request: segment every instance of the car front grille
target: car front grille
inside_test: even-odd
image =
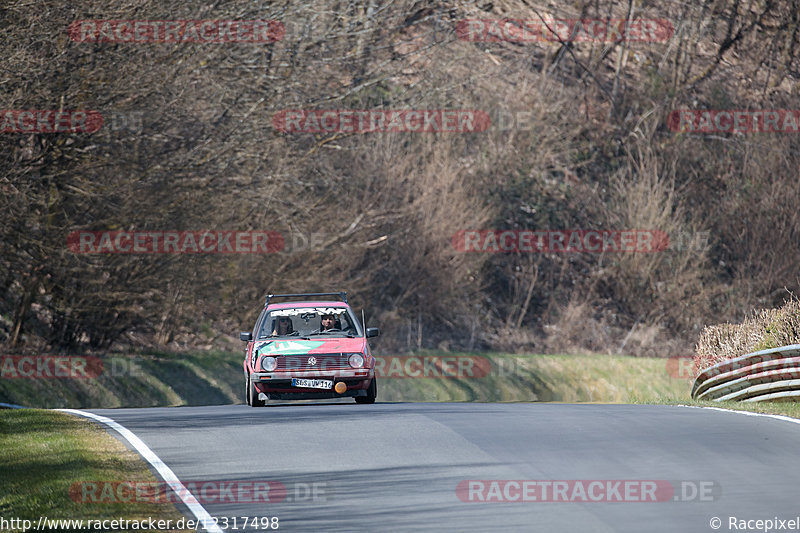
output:
[[[277,357],[277,366],[276,371],[320,371],[350,369],[347,355],[341,354],[309,354],[307,355],[294,355]],[[314,364],[311,364],[312,357]]]

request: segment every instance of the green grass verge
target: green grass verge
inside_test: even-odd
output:
[[[800,403],[786,402],[762,402],[758,403],[740,402],[728,401],[730,402],[718,402],[689,400],[683,401],[671,399],[658,399],[658,400],[643,402],[631,402],[634,403],[641,403],[661,405],[685,405],[699,407],[710,407],[749,412],[776,415],[781,415],[793,418],[800,419]]]
[[[152,353],[122,354],[100,358],[102,362],[102,372],[97,376],[86,378],[62,378],[50,377],[34,379],[26,378],[0,379],[0,402],[42,408],[100,408],[230,404],[239,402],[243,393],[242,358],[241,353],[219,352],[203,352],[191,354]]]
[[[477,365],[489,371],[452,378],[446,377],[380,378],[378,401],[405,401],[504,402],[527,401],[711,405],[729,408],[800,417],[800,406],[792,403],[753,404],[730,402],[724,404],[695,402],[690,399],[691,380],[674,378],[667,359],[604,355],[534,355],[423,352],[395,359],[402,364],[409,357],[417,359],[415,369],[422,368],[424,361],[470,357],[480,360]],[[74,407],[78,408],[204,405],[243,403],[242,353],[220,352],[204,352],[193,354],[143,353],[103,358],[103,374],[91,379],[0,379],[0,401],[35,407]],[[384,369],[391,370],[393,358],[386,356]]]
[[[467,356],[486,359],[492,369],[482,377],[438,378],[386,378],[379,381],[379,399],[385,401],[475,401],[488,402],[521,401],[597,402],[626,403],[663,399],[689,399],[690,381],[672,378],[667,371],[667,360],[658,358],[634,358],[626,356],[593,355],[435,354],[437,353],[418,354],[421,361],[425,358]]]
[[[139,520],[151,518],[177,521],[183,517],[171,503],[107,503],[83,502],[80,492],[74,492],[79,483],[89,481],[117,481],[156,482],[155,478],[143,460],[95,423],[59,412],[30,409],[21,410],[0,410],[0,477],[3,489],[0,493],[0,515],[7,520],[14,518],[32,521],[35,525],[41,516],[51,519],[122,519]],[[23,531],[18,527],[10,531]]]

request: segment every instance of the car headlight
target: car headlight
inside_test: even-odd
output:
[[[270,356],[266,356],[261,358],[261,366],[262,370],[267,371],[274,371],[277,366],[277,358]]]
[[[356,368],[362,368],[364,365],[364,358],[362,354],[358,353],[354,353],[350,355],[348,360],[351,367]]]

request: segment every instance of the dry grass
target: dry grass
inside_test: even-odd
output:
[[[696,346],[695,368],[703,369],[723,361],[756,351],[788,345],[800,343],[800,300],[792,296],[782,308],[761,310],[739,324],[728,323],[705,327]]]

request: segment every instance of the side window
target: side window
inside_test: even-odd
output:
[[[265,320],[266,310],[262,310],[261,314],[256,322],[253,332],[253,339],[259,338],[259,332],[263,333],[263,329],[262,322]]]
[[[351,313],[347,313],[343,315],[343,322],[347,322],[347,327],[351,328],[351,333],[357,335],[361,335],[361,328],[357,319],[351,310]]]

